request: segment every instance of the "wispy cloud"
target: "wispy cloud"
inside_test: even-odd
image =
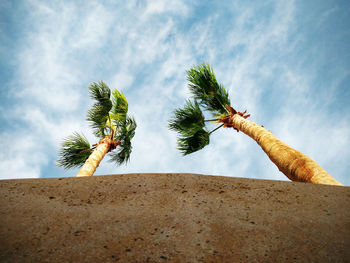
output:
[[[199,152],[183,158],[176,149],[176,134],[167,130],[167,122],[174,108],[180,107],[189,96],[186,86],[185,70],[198,63],[206,61],[212,64],[218,79],[229,91],[233,105],[239,110],[247,109],[252,115],[252,120],[265,125],[283,140],[310,155],[322,163],[334,174],[345,181],[345,170],[333,164],[337,160],[345,167],[350,154],[347,150],[343,156],[336,155],[344,145],[349,145],[349,117],[332,118],[332,113],[326,110],[320,111],[320,102],[335,103],[339,98],[335,93],[347,78],[350,68],[344,66],[332,72],[331,89],[324,87],[316,96],[314,87],[321,81],[318,71],[325,61],[311,62],[312,54],[305,51],[308,44],[304,34],[298,32],[300,12],[297,2],[272,1],[257,3],[200,3],[192,4],[182,1],[174,1],[167,3],[163,1],[129,1],[124,5],[103,4],[95,0],[83,5],[72,2],[58,1],[48,2],[31,0],[26,5],[28,23],[21,33],[23,42],[16,45],[16,68],[11,85],[12,98],[17,101],[11,114],[2,109],[9,116],[3,121],[15,120],[22,123],[24,128],[11,133],[5,128],[1,133],[1,137],[9,148],[12,137],[20,137],[8,154],[0,155],[2,173],[9,177],[13,174],[34,177],[43,176],[45,171],[54,170],[54,160],[61,140],[75,130],[82,131],[95,144],[85,119],[85,113],[91,102],[88,97],[86,86],[93,81],[104,80],[113,88],[122,89],[129,102],[130,114],[135,116],[138,124],[131,161],[128,166],[116,167],[104,160],[96,174],[131,172],[193,172],[231,176],[285,179],[268,159],[256,143],[243,134],[228,130],[219,131],[212,139],[212,144]],[[55,171],[57,175],[74,175],[74,172]],[[325,22],[337,9],[328,14],[323,14]],[[333,139],[330,146],[328,138],[331,134]],[[23,157],[31,152],[29,159]]]
[[[146,20],[150,18],[150,16],[154,15],[175,14],[183,16],[187,15],[188,11],[188,6],[182,1],[177,1],[165,2],[161,0],[148,0],[146,6],[145,10],[142,15],[140,20]]]
[[[31,135],[29,131],[23,131],[21,132],[11,133],[5,132],[1,133],[0,140],[3,149],[0,153],[0,172],[0,179],[19,178],[31,178],[38,177],[42,168],[40,167],[47,165],[49,160],[45,153],[44,145],[40,142],[40,138],[34,135]]]

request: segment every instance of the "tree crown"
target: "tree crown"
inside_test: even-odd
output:
[[[230,100],[227,90],[222,86],[224,85],[218,83],[212,68],[209,64],[204,63],[193,67],[187,71],[187,79],[189,82],[188,87],[192,95],[193,101],[187,100],[184,107],[176,109],[175,108],[173,117],[169,121],[169,129],[175,131],[179,134],[177,145],[179,150],[185,155],[195,152],[205,147],[210,142],[209,138],[211,134],[222,126],[222,124],[211,131],[207,127],[209,122],[215,122],[229,113],[226,106],[230,106]],[[209,120],[205,120],[205,116],[209,116]]]
[[[131,141],[134,136],[137,125],[135,119],[128,115],[128,102],[123,93],[115,89],[112,92],[107,85],[102,81],[94,82],[88,86],[90,96],[95,102],[89,110],[88,109],[86,120],[89,122],[95,136],[100,139],[108,137],[113,141],[117,141],[121,142],[116,151],[110,152],[110,161],[120,165],[129,161],[132,148]],[[67,169],[82,166],[88,158],[96,145],[91,146],[85,136],[76,132],[63,140],[59,154],[60,157],[57,161],[57,165]]]

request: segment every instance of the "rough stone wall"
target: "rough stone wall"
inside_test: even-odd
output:
[[[186,174],[126,174],[121,175],[97,176],[86,178],[29,179],[0,181],[0,262],[350,262],[350,187],[330,186],[287,182]]]

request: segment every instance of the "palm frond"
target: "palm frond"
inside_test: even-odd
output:
[[[97,82],[99,83],[94,82],[89,86],[90,94],[90,96],[91,98],[96,100],[98,105],[99,105],[104,108],[105,111],[108,112],[111,110],[112,106],[112,101],[110,100],[111,92],[108,86],[102,81]]]
[[[214,115],[221,114],[226,114],[227,112],[225,105],[230,105],[230,100],[228,94],[228,92],[224,89],[223,85],[218,83],[215,76],[212,67],[208,64],[204,63],[194,67],[187,71],[187,79],[190,83],[189,88],[195,100],[198,100],[200,104],[204,106],[206,110],[211,111]]]
[[[79,134],[75,132],[74,134],[65,138],[61,145],[61,148],[59,152],[59,157],[60,157],[57,161],[57,165],[67,169],[75,167],[81,167],[88,158],[92,152],[92,150],[88,141],[85,136]]]
[[[106,113],[104,108],[98,104],[94,104],[88,111],[86,120],[91,122],[90,125],[92,128],[94,133],[96,137],[102,138],[106,136],[108,116],[108,112]]]
[[[123,120],[125,120],[127,115],[128,109],[128,102],[125,97],[123,93],[118,91],[119,90],[115,89],[112,92],[112,106],[111,115],[110,113],[111,118],[115,123],[116,126],[118,126],[118,123]]]
[[[169,120],[169,129],[172,130],[179,132],[186,131],[193,129],[197,130],[203,128],[205,125],[204,120],[204,116],[197,102],[192,103],[190,100],[187,100],[185,105],[183,108],[179,108],[174,111],[174,118]]]
[[[94,134],[98,137],[105,137],[107,129],[107,124],[109,113],[112,107],[112,102],[110,99],[111,92],[108,86],[102,81],[98,82],[99,83],[93,82],[89,87],[90,93],[90,97],[96,100],[96,103],[88,110],[87,117],[87,121],[91,122],[91,127],[93,128]]]
[[[122,141],[125,139],[123,138],[129,138],[130,140],[134,137],[137,126],[136,122],[134,118],[130,116],[127,116],[125,120],[122,123],[120,127],[120,129],[117,135],[116,139]]]
[[[120,165],[129,161],[132,149],[131,142],[129,141],[124,141],[122,144],[117,147],[117,149],[109,154],[110,158],[109,161],[117,164]]]
[[[120,165],[129,161],[132,148],[131,141],[135,134],[135,132],[137,125],[135,120],[133,117],[127,116],[125,120],[121,122],[120,123],[120,129],[117,135],[116,134],[116,139],[117,141],[121,141],[121,145],[117,146],[117,151],[110,153],[110,161],[116,163]]]
[[[207,145],[209,144],[209,136],[210,136],[209,132],[204,129],[200,129],[192,133],[181,133],[181,137],[179,138],[178,139],[178,148],[182,153],[183,155],[187,155],[197,151],[203,148]]]

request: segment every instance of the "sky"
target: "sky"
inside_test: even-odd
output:
[[[350,2],[330,0],[246,1],[184,1],[138,0],[120,1],[51,1],[29,0],[24,1],[2,0],[0,4],[0,140],[0,179],[66,177],[75,176],[79,169],[66,170],[56,166],[59,148],[63,139],[75,131],[83,133],[93,145],[97,141],[85,119],[87,110],[92,104],[87,87],[92,82],[102,80],[112,89],[122,90],[129,102],[129,114],[135,117],[138,125],[132,144],[133,151],[128,165],[117,166],[104,159],[96,171],[95,175],[129,173],[198,173],[212,175],[279,180],[288,180],[269,159],[256,142],[244,134],[230,129],[221,129],[212,135],[210,145],[200,151],[184,157],[176,148],[176,134],[166,127],[174,109],[182,106],[190,96],[187,86],[186,70],[203,62],[211,64],[218,80],[228,90],[233,107],[240,111],[247,110],[251,115],[250,119],[270,130],[280,139],[294,148],[308,155],[344,185],[350,185],[350,69]]]

